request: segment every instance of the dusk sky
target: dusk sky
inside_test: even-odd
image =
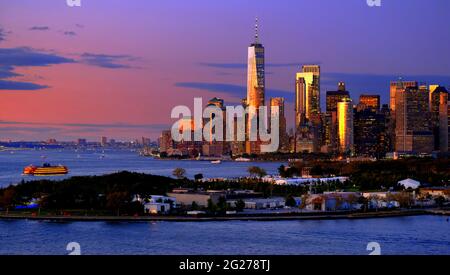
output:
[[[0,140],[44,140],[51,138],[70,140],[85,138],[98,141],[102,135],[126,141],[144,136],[155,139],[163,129],[170,129],[170,110],[177,105],[193,106],[193,97],[202,97],[204,102],[215,96],[223,98],[226,104],[237,104],[246,94],[246,68],[247,48],[253,40],[255,16],[260,20],[260,40],[266,50],[266,100],[271,96],[285,96],[288,102],[286,107],[288,122],[292,127],[295,74],[303,64],[319,64],[322,70],[321,87],[322,109],[326,91],[336,89],[337,81],[345,81],[352,98],[357,103],[360,93],[381,94],[383,103],[388,103],[389,82],[397,77],[450,87],[450,0],[382,0],[382,7],[369,7],[364,0],[122,0],[81,0],[82,7],[68,7],[65,0],[0,0]]]

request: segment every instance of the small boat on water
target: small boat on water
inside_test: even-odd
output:
[[[211,164],[221,164],[221,160],[213,160],[212,162],[211,160]]]
[[[69,171],[67,167],[62,165],[54,166],[53,166],[48,163],[46,163],[42,166],[38,166],[30,165],[24,168],[23,173],[25,175],[45,176],[58,175],[63,175],[68,173]]]
[[[235,161],[238,162],[250,162],[251,160],[251,159],[240,157],[238,158],[236,158]]]

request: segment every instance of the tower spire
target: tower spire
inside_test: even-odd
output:
[[[256,17],[255,20],[255,44],[259,44],[259,40],[258,29],[258,17]]]

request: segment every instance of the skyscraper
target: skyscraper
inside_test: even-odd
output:
[[[428,87],[421,85],[423,86],[408,87],[404,89],[399,89],[396,91],[395,102],[395,149],[397,152],[420,153],[432,153],[434,141],[433,135],[430,129],[429,94]]]
[[[448,112],[447,110],[448,116],[448,137],[450,137],[450,102],[449,100],[447,105],[448,107]],[[450,138],[448,138],[448,149],[450,152]]]
[[[354,141],[353,130],[353,107],[351,99],[345,99],[342,101],[337,103],[338,130],[339,150],[342,153],[348,154],[353,152]]]
[[[108,145],[108,138],[104,136],[101,137],[101,141],[100,143],[102,147],[104,147]]]
[[[345,82],[341,81],[339,82],[338,83],[338,91],[346,91],[346,87]]]
[[[337,110],[337,103],[345,99],[350,99],[350,95],[348,91],[342,90],[338,90],[336,91],[327,91],[326,94],[326,111],[329,112],[336,112]]]
[[[396,95],[397,91],[400,91],[405,89],[409,87],[416,87],[418,86],[418,82],[416,81],[407,81],[399,80],[397,81],[391,81],[390,86],[390,107],[392,115],[394,115],[396,108]]]
[[[356,155],[370,156],[379,158],[385,156],[385,154],[388,150],[388,141],[385,134],[386,123],[385,112],[376,111],[371,108],[359,108],[354,114],[354,146]]]
[[[171,132],[170,130],[163,130],[161,134],[159,140],[160,153],[168,153],[172,148],[173,150],[173,142]]]
[[[437,150],[441,152],[448,152],[448,92],[445,87],[437,85],[430,85],[430,94],[429,98],[431,117],[432,129],[434,136],[434,150]]]
[[[419,85],[417,81],[404,81],[401,79],[397,80],[399,81],[391,81],[390,86],[390,113],[389,124],[387,130],[390,139],[392,143],[391,145],[391,149],[395,150],[396,132],[396,112],[395,114],[396,108],[396,96],[399,91],[404,91],[406,88],[411,87],[416,87]]]
[[[210,137],[209,139],[205,140],[202,146],[202,151],[203,155],[208,156],[221,156],[228,151],[228,143],[224,141],[218,141],[213,139],[213,136],[218,134],[219,130],[215,128],[211,122],[216,117],[214,113],[209,117],[203,119],[203,123],[204,127],[209,126],[207,129],[209,133]],[[223,125],[221,130],[223,135],[217,135],[224,137],[226,130],[226,113],[223,99],[215,97],[207,102],[206,108],[211,107],[216,107],[221,109],[222,113]]]
[[[285,114],[285,101],[283,97],[275,97],[270,99],[270,105],[271,107],[276,106],[279,108],[278,114],[274,114],[279,116],[279,150],[281,151],[285,151],[285,152],[289,151],[288,147],[287,126]]]
[[[248,141],[251,132],[257,133],[258,129],[252,129],[251,121],[256,117],[259,125],[264,122],[263,118],[258,118],[258,108],[265,105],[265,64],[264,49],[263,45],[259,43],[258,26],[258,22],[256,18],[255,31],[255,41],[248,48],[248,57],[247,80],[247,96],[246,103],[249,108],[253,109],[257,112],[249,112],[247,124],[247,133],[246,150],[247,154],[260,153],[260,141]]]
[[[316,65],[302,65],[302,71],[296,74],[296,90],[295,99],[296,127],[300,126],[300,120],[303,113],[308,120],[314,120],[316,116],[320,114],[320,66]]]
[[[380,110],[380,97],[379,95],[375,95],[361,94],[359,100],[359,109],[370,109],[376,112]]]
[[[324,121],[325,129],[325,144],[328,151],[336,151],[338,148],[338,135],[337,137],[338,129],[338,125],[337,106],[338,102],[345,100],[349,100],[350,96],[349,92],[345,88],[345,82],[338,82],[338,89],[335,91],[327,91],[326,96],[326,113]]]
[[[315,138],[314,128],[312,124],[305,116],[305,114],[301,114],[300,123],[296,129],[296,133],[294,139],[294,152],[299,153],[312,153],[316,151],[317,145],[317,138]]]

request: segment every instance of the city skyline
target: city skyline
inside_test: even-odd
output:
[[[383,103],[389,102],[389,83],[402,75],[404,79],[448,86],[450,82],[447,46],[450,41],[450,35],[442,31],[444,10],[450,6],[446,1],[423,2],[419,1],[408,1],[409,14],[421,14],[427,22],[419,24],[388,20],[407,18],[399,12],[403,4],[387,3],[377,9],[370,8],[362,1],[350,1],[338,4],[333,1],[317,1],[328,4],[323,9],[314,1],[297,2],[285,1],[285,3],[327,16],[316,25],[281,14],[291,14],[289,5],[281,5],[271,12],[268,4],[263,3],[254,11],[249,12],[251,4],[238,5],[242,10],[236,11],[238,1],[216,4],[200,1],[191,6],[178,1],[169,1],[151,11],[152,19],[146,13],[138,11],[141,6],[153,6],[147,3],[88,2],[79,8],[69,9],[60,1],[50,1],[41,4],[24,6],[13,3],[1,3],[0,14],[11,12],[22,15],[18,22],[4,16],[0,22],[0,140],[45,140],[51,138],[70,141],[84,136],[90,140],[100,140],[101,135],[120,139],[147,136],[154,139],[171,124],[170,109],[179,104],[189,104],[194,96],[201,96],[206,100],[218,96],[228,104],[238,105],[246,90],[246,67],[244,47],[251,43],[254,17],[259,16],[261,40],[266,48],[266,97],[285,97],[288,129],[294,126],[295,73],[300,71],[301,65],[318,64],[321,68],[321,105],[324,110],[326,90],[334,90],[339,81],[345,81],[351,98],[355,100],[361,94],[379,94]],[[100,8],[120,18],[121,8],[137,16],[123,24],[112,22],[109,18],[97,19],[91,15]],[[433,51],[424,51],[425,42],[418,38],[421,33],[441,39],[433,45]],[[184,19],[188,24],[179,25],[169,18],[169,14],[181,15],[175,5],[185,8]],[[408,49],[399,41],[394,40],[399,32],[406,36],[417,37],[413,44],[408,40]],[[385,20],[399,28],[386,30]],[[392,44],[382,46],[383,39],[391,39]],[[217,19],[206,27],[202,22],[211,22],[211,15]],[[428,7],[427,13],[421,13],[424,4]],[[352,22],[361,23],[349,28]],[[327,35],[320,33],[325,27]],[[206,9],[212,14],[202,14]],[[237,13],[235,17],[229,17],[233,12]],[[143,37],[139,33],[151,34]]]

